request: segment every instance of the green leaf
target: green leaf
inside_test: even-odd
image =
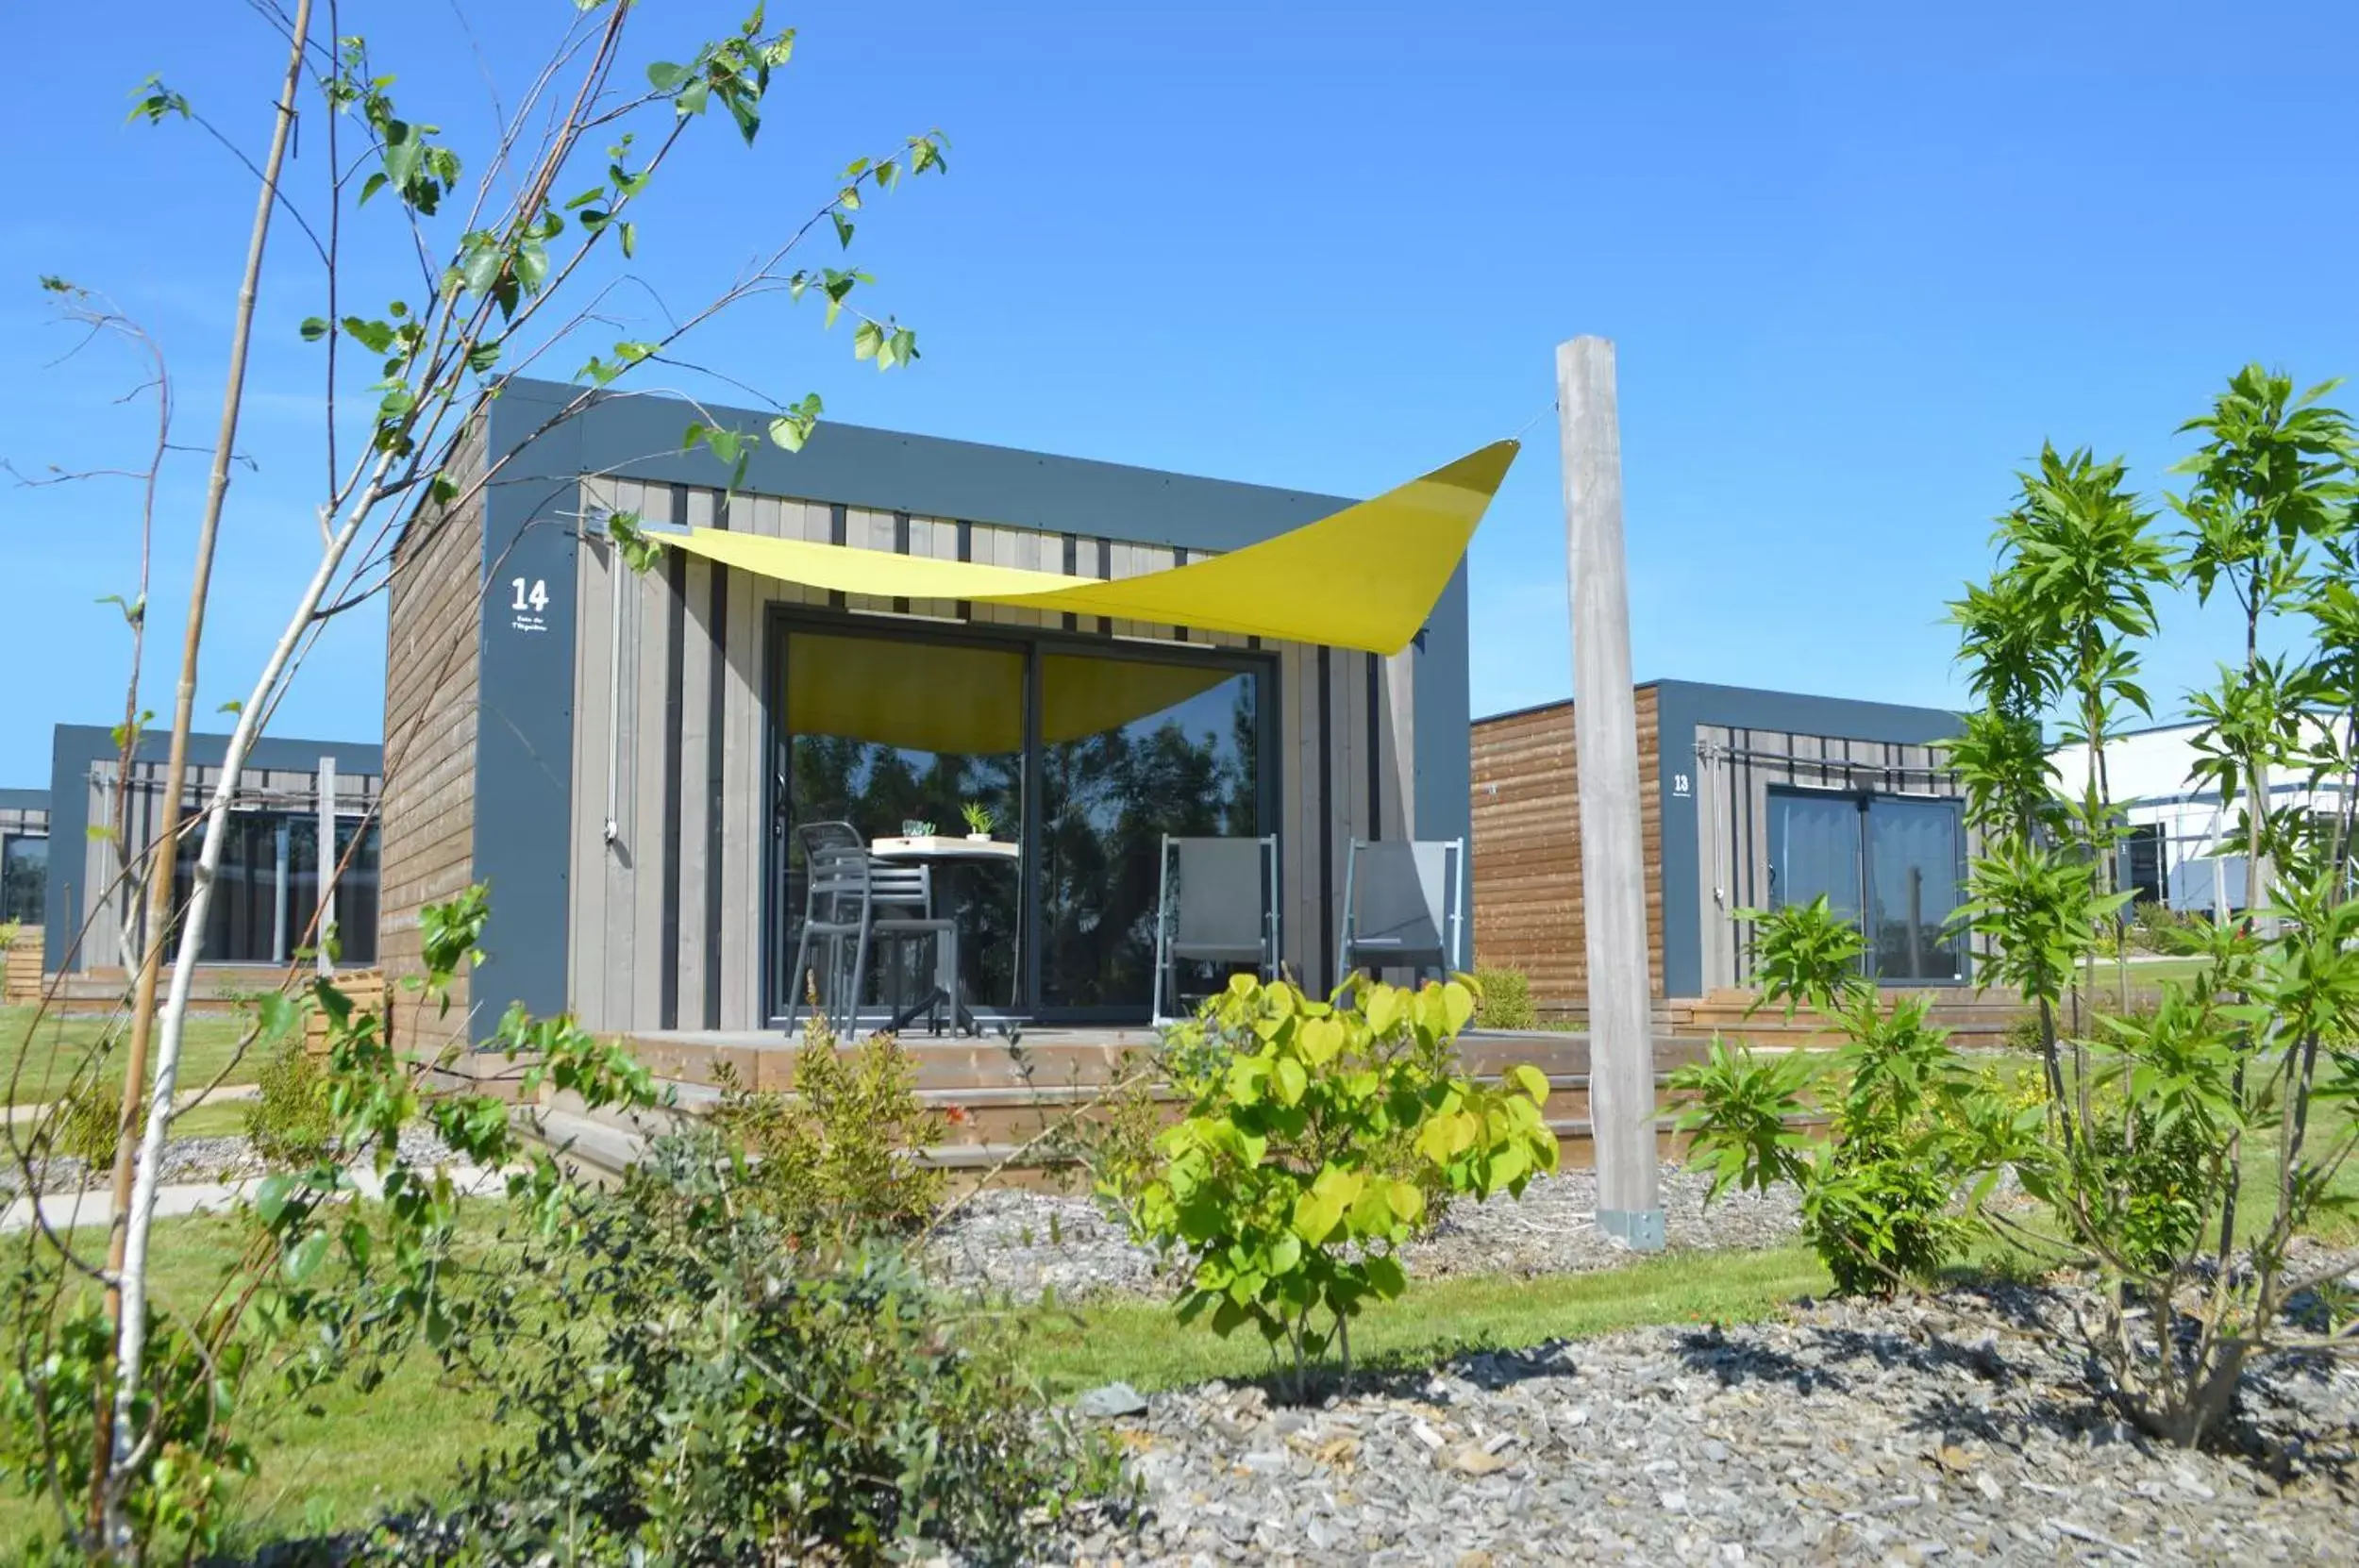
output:
[[[1313,1191],[1301,1194],[1297,1200],[1292,1216],[1292,1228],[1301,1240],[1313,1246],[1322,1245],[1341,1222],[1345,1207],[1342,1201],[1331,1194]]]
[[[1299,1103],[1308,1087],[1309,1076],[1301,1062],[1290,1057],[1280,1057],[1273,1064],[1269,1073],[1275,1083],[1277,1101],[1283,1106],[1291,1107]]]
[[[303,341],[313,342],[325,336],[328,329],[328,324],[323,317],[310,317],[303,322],[299,329]]]
[[[636,236],[635,224],[626,221],[619,225],[619,237],[623,256],[627,260],[635,255],[635,242]]]
[[[285,1272],[292,1282],[301,1284],[314,1273],[326,1255],[329,1238],[326,1230],[313,1230],[303,1238],[286,1256],[284,1262]]]
[[[1536,1105],[1545,1105],[1551,1092],[1548,1076],[1537,1068],[1527,1063],[1519,1063],[1508,1069],[1505,1077],[1508,1083],[1524,1093]]]
[[[1266,1273],[1273,1276],[1283,1276],[1294,1272],[1299,1266],[1302,1255],[1302,1242],[1294,1233],[1284,1233],[1270,1244],[1266,1259]]]
[[[656,61],[646,66],[646,75],[651,86],[659,92],[670,92],[677,89],[691,74],[689,68],[671,62]]]
[[[1374,1293],[1383,1299],[1397,1299],[1405,1292],[1407,1283],[1404,1271],[1397,1259],[1389,1256],[1372,1256],[1363,1261],[1363,1270]]]
[[[256,1188],[254,1206],[259,1218],[267,1226],[275,1226],[284,1211],[295,1180],[293,1175],[281,1171],[266,1176]]]
[[[839,212],[830,212],[830,217],[841,247],[848,249],[855,231],[855,225]]]

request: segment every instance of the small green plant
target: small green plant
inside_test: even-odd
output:
[[[1539,1020],[1527,976],[1520,970],[1510,968],[1479,969],[1473,976],[1477,1000],[1474,1023],[1480,1028],[1497,1030],[1524,1030],[1537,1027]]]
[[[962,814],[970,833],[987,837],[994,829],[996,820],[995,813],[986,806],[979,802],[968,802],[962,809]]]
[[[283,1043],[257,1074],[257,1096],[245,1107],[243,1121],[247,1135],[262,1158],[274,1165],[304,1167],[327,1156],[334,1137],[335,1116],[329,1102],[329,1083],[325,1066],[306,1050],[304,1042],[299,1037]]]
[[[1497,1088],[1448,1072],[1454,1040],[1475,1012],[1473,992],[1455,981],[1411,992],[1358,978],[1331,1003],[1310,1000],[1291,983],[1241,975],[1167,1038],[1162,1065],[1188,1106],[1183,1119],[1155,1137],[1152,1155],[1100,1175],[1100,1186],[1147,1243],[1190,1259],[1195,1270],[1176,1307],[1182,1323],[1207,1313],[1222,1336],[1249,1324],[1273,1346],[1291,1349],[1295,1390],[1305,1388],[1309,1362],[1335,1344],[1349,1377],[1349,1321],[1370,1298],[1395,1298],[1406,1286],[1397,1250],[1430,1216],[1429,1189],[1466,1193],[1520,1193],[1533,1176],[1556,1169],[1557,1143],[1543,1115],[1549,1084],[1536,1068],[1517,1065]]]
[[[847,1059],[824,1017],[811,1012],[795,1059],[793,1093],[748,1091],[723,1069],[721,1101],[711,1115],[711,1126],[749,1161],[748,1192],[780,1222],[795,1246],[840,1252],[869,1239],[912,1234],[932,1217],[941,1200],[945,1176],[923,1158],[944,1136],[944,1121],[918,1098],[914,1066],[894,1035],[869,1035]]]

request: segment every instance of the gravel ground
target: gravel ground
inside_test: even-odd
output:
[[[1090,1198],[1015,1191],[979,1193],[938,1231],[929,1252],[941,1277],[948,1283],[1033,1298],[1051,1287],[1062,1300],[1109,1293],[1161,1293],[1156,1259]],[[1627,1246],[1595,1228],[1595,1172],[1578,1169],[1533,1181],[1520,1198],[1453,1204],[1434,1230],[1407,1248],[1406,1267],[1417,1278],[1476,1274],[1534,1276],[1595,1271],[1617,1266],[1633,1257]],[[1769,1247],[1791,1241],[1799,1226],[1797,1197],[1783,1187],[1765,1195],[1729,1193],[1707,1209],[1702,1202],[1707,1177],[1666,1165],[1663,1173],[1668,1245],[1674,1250]]]
[[[167,1140],[161,1163],[162,1185],[226,1182],[264,1175],[271,1167],[245,1137],[216,1136]],[[106,1186],[111,1178],[109,1169],[90,1173],[79,1159],[58,1157],[41,1167],[41,1188],[47,1193],[84,1191]],[[451,1152],[435,1134],[422,1128],[410,1128],[401,1135],[401,1149],[413,1163],[429,1164],[453,1159]],[[14,1195],[23,1189],[22,1172],[12,1161],[0,1166],[0,1193]]]
[[[2352,1562],[2359,1526],[2351,1428],[2359,1416],[2359,1371],[2298,1366],[2248,1376],[2244,1443],[2272,1450],[2270,1460],[2154,1448],[2100,1412],[2068,1356],[2046,1348],[2013,1326],[2064,1309],[2058,1295],[2020,1290],[1921,1303],[1810,1305],[1784,1321],[1727,1331],[1659,1327],[1521,1353],[1476,1355],[1311,1408],[1273,1407],[1262,1389],[1215,1384],[1155,1396],[1141,1414],[1112,1420],[1145,1490],[1144,1525],[1045,1544],[1046,1560],[1107,1563],[1271,1562],[1482,1565],[1548,1562]]]

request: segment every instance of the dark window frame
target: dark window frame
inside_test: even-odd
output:
[[[1040,1006],[1043,899],[1036,869],[1040,852],[1038,814],[1043,789],[1042,665],[1049,654],[1229,669],[1255,679],[1256,808],[1261,833],[1279,836],[1283,867],[1283,764],[1279,683],[1282,661],[1274,650],[1116,639],[1092,632],[966,622],[947,623],[773,601],[765,607],[760,693],[764,828],[760,885],[760,1014],[770,1029],[786,1026],[784,972],[793,958],[787,942],[796,912],[785,907],[792,738],[779,710],[789,637],[794,631],[1015,651],[1023,657],[1024,715],[1020,942],[1025,970],[1017,1011],[1025,1017],[1062,1024],[1121,1023],[1145,1020],[1146,1008],[1044,1009]],[[1289,891],[1281,885],[1276,892],[1281,911]]]
[[[1949,794],[1919,793],[1863,788],[1836,788],[1782,783],[1765,784],[1764,816],[1776,799],[1844,800],[1854,804],[1859,820],[1859,887],[1856,897],[1865,946],[1863,963],[1878,986],[1942,988],[1972,986],[1974,951],[1970,941],[1957,938],[1958,973],[1954,977],[1886,978],[1873,972],[1877,949],[1865,926],[1871,909],[1875,874],[1874,840],[1868,826],[1870,808],[1878,801],[1949,807],[1955,826],[1954,891],[1959,903],[1965,902],[1969,857],[1964,796]],[[1776,866],[1765,845],[1772,908],[1777,907]]]
[[[46,919],[46,889],[49,857],[54,849],[48,830],[33,831],[26,827],[0,831],[0,876],[4,876],[9,850],[17,843],[39,842],[42,846],[42,876],[33,883],[40,908],[30,914],[19,914],[0,905],[0,921],[18,920],[28,927],[42,927]]]

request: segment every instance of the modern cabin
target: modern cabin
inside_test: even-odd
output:
[[[376,962],[378,747],[374,744],[266,736],[256,742],[235,784],[226,845],[198,956],[208,969],[284,968],[331,931],[343,964],[365,968]],[[147,857],[158,837],[164,797],[170,734],[151,729],[141,736],[126,776],[115,732],[104,726],[58,726],[54,732],[43,894],[43,967],[51,974],[101,974],[131,967],[141,948],[145,905],[122,872]],[[215,733],[189,736],[183,810],[201,809],[217,786],[229,738]],[[184,900],[200,843],[193,835],[184,838],[175,857],[176,906]],[[330,844],[328,889],[323,897],[319,846]]]
[[[954,894],[960,991],[979,1015],[1049,1022],[1145,1022],[1150,1009],[1163,835],[1275,840],[1274,918],[1284,965],[1312,988],[1330,987],[1352,841],[1468,837],[1465,540],[1513,451],[1507,444],[1372,502],[827,422],[796,452],[760,439],[736,472],[682,434],[695,423],[762,437],[769,416],[655,397],[597,395],[560,418],[580,389],[516,379],[473,416],[453,504],[412,518],[395,550],[389,624],[382,955],[389,982],[418,971],[420,909],[477,881],[490,885],[491,929],[446,1017],[396,1019],[396,1031],[484,1034],[511,1001],[610,1033],[780,1028],[797,996],[794,960],[806,895],[799,828],[840,821],[865,841],[979,842]],[[620,515],[659,543],[655,560],[635,571],[614,538]]]
[[[1735,911],[1826,896],[1869,935],[1869,961],[1881,982],[1912,986],[1962,985],[1970,977],[1966,945],[1945,926],[1961,899],[1968,849],[1960,792],[1938,746],[1959,729],[1957,715],[1941,710],[1681,681],[1655,681],[1635,689],[1651,985],[1658,999],[1695,999],[1748,983],[1751,970],[1747,929]],[[1473,725],[1471,801],[1476,961],[1524,972],[1543,1014],[1564,1018],[1585,1013],[1587,987],[1573,703],[1565,701],[1487,717]]]

